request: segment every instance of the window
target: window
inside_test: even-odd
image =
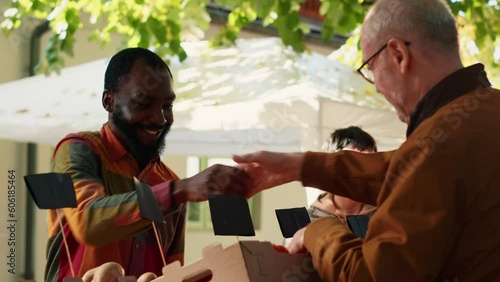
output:
[[[187,226],[188,230],[196,230],[203,231],[212,230],[212,225],[208,201],[194,203],[192,202],[188,203],[187,216]],[[187,158],[187,177],[192,176],[214,164],[222,164],[231,166],[235,164],[230,158],[215,158],[191,156]],[[259,193],[248,200],[249,207],[255,230],[260,229],[261,203],[261,194]]]

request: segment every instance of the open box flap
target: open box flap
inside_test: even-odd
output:
[[[284,281],[291,281],[295,277],[302,281],[321,281],[316,271],[313,266],[312,259],[308,254],[290,254],[277,252],[270,242],[250,241],[240,241],[241,248],[250,280],[251,281],[265,282]]]

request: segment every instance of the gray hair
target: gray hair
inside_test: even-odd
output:
[[[371,41],[376,40],[381,37],[385,40],[387,35],[392,36],[396,36],[404,40],[407,34],[416,34],[418,38],[432,44],[443,47],[445,50],[458,52],[458,33],[455,19],[447,3],[443,0],[378,0],[370,10],[363,26],[363,36],[367,38]]]

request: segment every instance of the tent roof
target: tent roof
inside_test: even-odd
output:
[[[210,51],[206,42],[184,43],[189,58],[182,63],[172,59],[169,64],[174,76],[174,88],[178,97],[174,105],[175,119],[173,129],[167,138],[168,153],[214,153],[218,144],[218,154],[227,154],[241,146],[249,136],[262,135],[272,129],[274,139],[264,144],[262,149],[303,150],[304,128],[325,131],[348,125],[360,125],[375,136],[400,141],[404,136],[404,125],[398,121],[396,115],[383,97],[375,91],[374,87],[358,76],[352,68],[315,53],[300,55],[284,47],[278,38],[239,40],[234,47]],[[60,75],[45,76],[39,75],[0,85],[0,95],[6,103],[0,104],[0,138],[25,142],[56,144],[66,133],[84,130],[97,130],[107,119],[107,113],[102,109],[101,101],[104,73],[108,59],[101,59],[95,61],[63,69]]]
[[[323,55],[313,52],[309,54],[299,54],[283,46],[280,38],[267,38],[239,40],[235,47],[216,50],[207,49],[207,42],[194,42],[183,45],[189,55],[188,59],[181,64],[174,61],[171,66],[176,82],[176,89],[180,95],[181,100],[190,100],[185,104],[196,103],[202,100],[204,104],[209,105],[226,104],[236,102],[241,102],[263,98],[267,100],[275,100],[275,93],[288,86],[299,85],[308,82],[319,90],[318,94],[334,101],[351,103],[372,108],[392,110],[392,106],[387,102],[383,96],[377,93],[372,85],[368,83],[350,67],[338,62],[329,59]]]

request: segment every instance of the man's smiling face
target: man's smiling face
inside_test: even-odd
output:
[[[147,65],[140,60],[137,60],[128,75],[124,76],[120,81],[117,91],[111,93],[112,97],[112,107],[111,116],[109,123],[111,128],[127,148],[134,156],[151,157],[162,152],[165,145],[165,137],[169,130],[174,120],[172,110],[172,106],[176,96],[173,90],[173,84],[167,70],[155,69]]]

